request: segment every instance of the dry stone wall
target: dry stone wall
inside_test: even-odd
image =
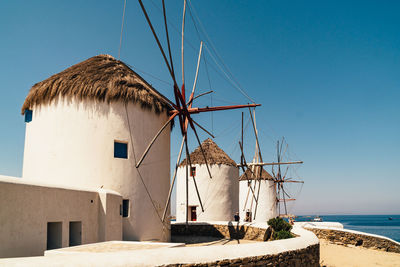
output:
[[[274,266],[297,267],[319,267],[319,261],[320,249],[319,244],[309,246],[303,249],[288,251],[277,254],[252,257],[241,258],[233,259],[226,259],[218,261],[206,263],[190,264],[179,264],[161,265],[164,267],[198,267],[221,266],[238,266]]]
[[[336,244],[343,245],[352,245],[357,246],[390,252],[400,253],[400,245],[390,240],[373,236],[365,235],[349,232],[337,230],[312,228],[306,228],[315,233],[318,238],[327,240]]]
[[[271,229],[269,228],[265,229],[252,226],[242,225],[235,225],[233,222],[231,225],[205,224],[189,224],[187,229],[185,224],[171,224],[171,236],[185,235],[208,236],[224,238],[233,239],[242,239],[258,241],[265,241],[269,239],[271,235]]]

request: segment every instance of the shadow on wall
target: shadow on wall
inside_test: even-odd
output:
[[[171,224],[171,234],[173,241],[175,236],[200,236],[217,238],[240,239],[259,241],[267,241],[271,236],[271,232],[272,232],[270,228],[266,229],[254,227],[253,226],[241,225],[236,222],[229,222],[228,225],[216,225],[204,223],[200,224],[190,224],[187,226],[184,224]]]

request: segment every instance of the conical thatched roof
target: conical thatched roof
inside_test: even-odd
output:
[[[109,102],[114,101],[119,101],[140,103],[141,107],[153,110],[158,114],[171,109],[165,98],[142,78],[124,63],[108,55],[98,55],[74,65],[59,73],[52,76],[45,80],[34,85],[30,90],[22,107],[22,113],[36,105],[50,102],[59,96],[74,97],[81,99],[90,99]]]
[[[247,169],[239,178],[240,181],[245,180],[254,180],[255,178],[253,174],[250,169],[251,168],[247,168]],[[273,180],[273,177],[263,168],[262,167],[261,175],[261,179],[266,180]],[[259,174],[259,170],[257,171],[258,168],[256,167],[253,172],[254,172],[255,175],[257,175]],[[258,176],[257,179],[259,178]]]
[[[228,165],[237,167],[236,166],[236,164],[234,160],[233,160],[220,148],[218,146],[214,141],[209,138],[208,137],[201,145],[205,153],[206,159],[207,159],[207,163],[211,165],[220,164]],[[200,146],[199,146],[190,154],[191,164],[205,164],[205,162]],[[187,159],[185,158],[180,164],[179,166],[183,166],[187,164]]]

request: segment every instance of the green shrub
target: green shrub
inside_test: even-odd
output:
[[[274,240],[283,239],[292,238],[293,236],[290,231],[292,229],[292,225],[291,225],[283,219],[279,217],[275,217],[277,218],[273,218],[268,221],[268,225],[273,229],[273,238]]]
[[[292,229],[292,225],[291,225],[283,219],[279,217],[275,217],[277,218],[273,218],[268,221],[268,225],[272,227],[272,229],[276,232],[278,232],[282,230],[286,231],[290,231]]]
[[[291,232],[283,230],[276,232],[274,232],[273,236],[274,240],[285,239],[292,238],[293,236]]]

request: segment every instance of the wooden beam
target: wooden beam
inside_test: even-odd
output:
[[[297,164],[302,164],[305,162],[301,161],[296,161],[294,162],[273,162],[267,163],[263,162],[257,163],[247,163],[246,167],[247,166],[265,166],[269,165],[267,166],[274,165],[280,165]],[[241,167],[242,164],[237,164],[238,167]]]

